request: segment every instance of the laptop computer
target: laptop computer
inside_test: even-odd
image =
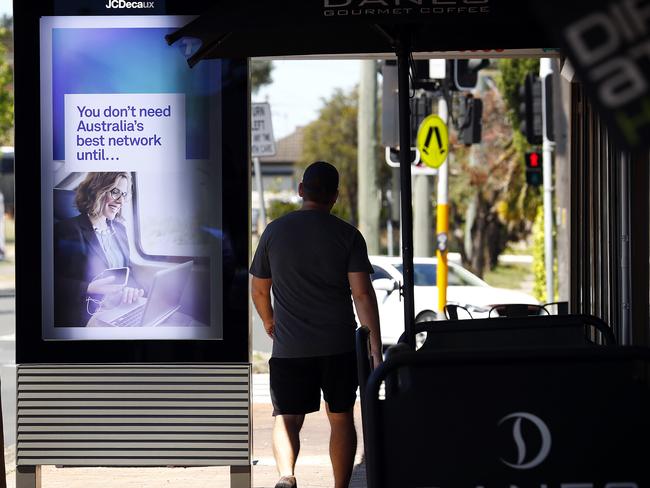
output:
[[[191,272],[193,261],[189,261],[157,271],[154,275],[151,288],[147,298],[141,298],[130,304],[122,304],[114,308],[96,314],[94,318],[103,326],[130,327],[149,327],[158,325],[164,321],[180,308],[180,302]]]

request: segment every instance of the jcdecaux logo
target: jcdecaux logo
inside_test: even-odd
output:
[[[135,9],[149,9],[154,8],[154,1],[137,1],[115,0],[110,0],[106,3],[105,8],[109,9],[114,8],[118,8],[122,9],[126,8]]]

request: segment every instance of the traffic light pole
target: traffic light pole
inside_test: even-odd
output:
[[[398,91],[400,159],[401,211],[401,225],[403,272],[404,323],[408,346],[415,351],[414,314],[414,298],[413,294],[414,282],[413,253],[413,226],[410,149],[411,145],[410,129],[409,96],[410,87],[409,78],[409,58],[410,52],[408,42],[408,33],[402,32],[396,49],[398,68]]]
[[[449,155],[446,160],[438,169],[437,204],[436,235],[437,247],[436,251],[437,263],[437,279],[438,301],[437,314],[439,319],[445,320],[444,309],[447,301],[448,267],[447,255],[449,222],[448,193],[448,179]],[[445,98],[441,97],[438,102],[438,114],[446,124],[448,120],[448,107]]]
[[[547,103],[546,97],[548,92],[545,85],[547,82],[552,84],[552,77],[547,75],[553,74],[553,66],[551,58],[542,58],[540,61],[540,77],[542,81],[542,105],[543,127],[543,186],[544,192],[543,205],[544,217],[545,267],[547,298],[546,302],[553,302],[555,299],[554,284],[554,265],[553,226],[553,154],[555,147],[555,143],[549,139],[548,129],[549,125],[547,118],[553,116],[551,111],[549,114],[550,103]]]

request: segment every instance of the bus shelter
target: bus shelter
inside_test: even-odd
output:
[[[539,5],[490,0],[435,2],[300,1],[209,4],[200,2],[112,2],[90,7],[71,0],[46,2],[37,7],[15,4],[16,135],[17,264],[18,487],[35,485],[41,464],[104,466],[135,465],[230,465],[235,487],[250,484],[250,367],[248,274],[250,231],[249,111],[246,58],[256,56],[347,56],[398,57],[399,79],[400,146],[410,146],[408,103],[409,72],[414,57],[444,57],[447,50],[513,50],[562,46],[585,77],[587,88],[615,97],[597,99],[597,104],[618,103],[619,115],[645,96],[645,85],[638,81],[634,98],[615,98],[630,80],[591,65],[614,56],[636,39],[618,36],[587,8],[562,6],[558,20],[583,31],[547,28]],[[410,162],[406,150],[400,156],[405,303],[404,312],[408,338],[413,338],[413,266]],[[134,325],[103,298],[106,285],[119,285],[134,290],[128,300],[145,306]],[[630,129],[620,116],[613,119],[630,145],[643,144],[643,120]],[[609,33],[602,43],[580,45],[581,33]],[[107,208],[107,225],[96,225],[94,203]]]
[[[193,71],[186,67],[186,53],[192,49],[191,41],[169,48],[163,39],[208,7],[207,2],[97,2],[94,6],[73,1],[54,1],[31,5],[15,3],[16,186],[18,251],[16,260],[17,486],[40,486],[40,466],[169,466],[230,465],[232,486],[249,486],[251,457],[248,265],[250,251],[248,135],[248,67],[244,60],[214,60]]]

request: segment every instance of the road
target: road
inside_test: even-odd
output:
[[[15,424],[16,406],[16,379],[15,356],[15,300],[14,296],[0,295],[0,378],[3,422],[4,436],[4,443],[5,447],[15,444],[16,438]]]
[[[253,351],[257,351],[267,353],[271,353],[272,343],[271,339],[267,336],[263,328],[261,320],[259,316],[252,306],[252,347]]]

